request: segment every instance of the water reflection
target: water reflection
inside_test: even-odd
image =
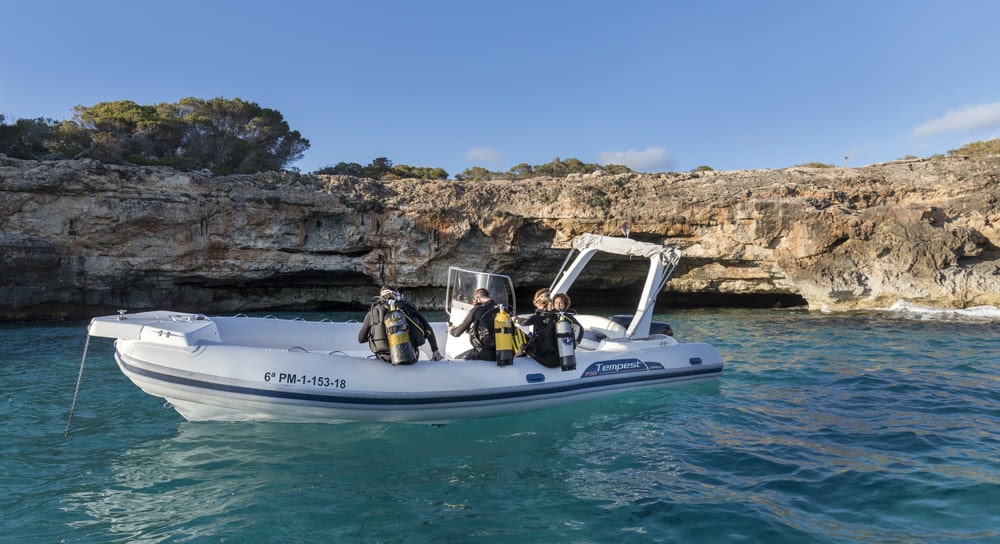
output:
[[[111,461],[107,479],[100,487],[71,494],[65,501],[65,508],[84,511],[90,520],[75,524],[79,528],[119,535],[121,541],[155,541],[178,536],[196,537],[202,532],[222,534],[235,527],[249,525],[272,508],[279,508],[283,495],[307,493],[311,489],[335,486],[340,474],[365,470],[365,461],[352,453],[367,442],[380,441],[387,428],[383,426],[340,426],[335,433],[315,426],[191,423],[181,425],[175,436],[148,440],[129,449]]]
[[[561,469],[538,461],[555,457],[557,437],[568,430],[532,423],[531,415],[449,425],[445,427],[362,424],[331,425],[183,423],[173,437],[151,439],[131,447],[111,460],[107,476],[69,494],[62,503],[65,510],[84,514],[85,519],[71,524],[77,530],[122,542],[175,540],[225,534],[267,520],[266,541],[310,536],[297,534],[300,520],[322,516],[331,535],[356,535],[373,527],[391,527],[399,523],[423,524],[429,519],[445,520],[474,513],[485,531],[497,530],[523,505],[509,501],[511,491],[526,480],[565,482]],[[557,489],[551,495],[567,494]]]

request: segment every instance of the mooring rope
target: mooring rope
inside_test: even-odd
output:
[[[86,340],[78,376],[72,402],[68,420],[64,435],[64,439],[68,437],[68,435],[78,399],[78,395],[81,385],[85,362],[87,357],[91,335],[88,334]]]

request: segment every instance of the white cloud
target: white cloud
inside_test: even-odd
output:
[[[606,151],[598,154],[598,162],[604,165],[615,164],[627,166],[633,170],[643,172],[658,172],[669,171],[673,165],[673,156],[663,147],[652,147],[644,150],[612,151]]]
[[[968,132],[993,129],[1000,126],[1000,102],[983,104],[967,105],[957,109],[947,111],[943,117],[929,121],[919,126],[909,135],[913,138],[925,138],[948,132]]]
[[[472,148],[465,152],[464,159],[473,162],[483,162],[493,164],[499,164],[502,159],[502,154],[497,150],[490,148],[481,147],[479,148]]]

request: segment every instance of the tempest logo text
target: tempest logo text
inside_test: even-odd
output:
[[[597,363],[597,371],[600,373],[614,373],[626,371],[645,370],[646,368],[645,364],[638,360],[631,361],[625,362],[601,363]]]
[[[583,372],[583,377],[587,377],[650,370],[649,365],[638,359],[620,359],[593,363]]]

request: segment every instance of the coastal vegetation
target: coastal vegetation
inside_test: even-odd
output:
[[[632,171],[627,166],[619,165],[603,165],[592,163],[585,163],[576,158],[572,158],[563,160],[557,157],[552,161],[541,165],[518,164],[505,172],[499,171],[491,171],[478,166],[466,170],[456,175],[455,180],[484,181],[503,179],[508,180],[519,180],[540,177],[565,177],[571,174],[589,174],[600,171],[610,174],[628,173]]]
[[[311,144],[299,132],[290,128],[280,112],[238,98],[226,99],[220,97],[207,100],[190,97],[171,103],[143,105],[127,100],[99,103],[92,106],[75,106],[72,120],[19,119],[10,123],[0,113],[0,154],[19,159],[49,160],[91,158],[110,164],[126,164],[166,166],[188,171],[207,171],[221,175],[290,170],[298,172],[291,164],[300,159]],[[556,159],[542,165],[518,164],[505,171],[493,171],[477,165],[454,176],[457,181],[521,180],[542,177],[563,177],[596,173],[617,174],[633,172],[625,165],[586,163],[576,158]],[[450,174],[440,167],[396,165],[387,157],[378,157],[366,165],[353,162],[342,162],[311,172],[320,175],[343,175],[387,181],[398,179],[447,180]],[[948,156],[982,156],[1000,153],[999,139],[973,142],[947,152]],[[796,166],[832,169],[833,163],[811,162]],[[701,165],[691,172],[713,171],[710,166]]]
[[[980,156],[1000,154],[1000,138],[996,138],[985,142],[980,141],[967,144],[957,149],[948,151],[948,156]]]
[[[238,99],[215,99],[184,98],[175,103],[165,103],[149,106],[126,100],[100,103],[92,106],[75,106],[73,119],[59,121],[44,118],[20,119],[9,125],[0,115],[0,153],[23,159],[58,159],[91,158],[112,164],[128,164],[167,166],[185,170],[207,170],[220,175],[278,171],[302,157],[310,144],[299,132],[291,129],[279,111]]]
[[[319,175],[344,175],[381,180],[403,179],[412,178],[420,179],[443,180],[449,177],[448,173],[440,167],[419,167],[404,165],[393,165],[392,161],[384,157],[380,157],[373,160],[366,166],[356,163],[341,162],[333,166],[322,168],[312,173]]]
[[[591,163],[585,163],[576,158],[564,159],[557,157],[552,161],[541,165],[520,164],[505,171],[491,171],[482,167],[473,167],[456,175],[455,180],[462,181],[521,180],[542,177],[565,177],[571,174],[589,174],[600,171],[610,174],[627,173],[632,171],[627,166],[617,165],[602,165]],[[412,179],[445,180],[449,178],[449,174],[442,168],[401,165],[393,165],[392,161],[384,157],[379,157],[364,166],[358,163],[341,162],[336,165],[322,168],[312,173],[320,175],[346,175],[379,180]]]

